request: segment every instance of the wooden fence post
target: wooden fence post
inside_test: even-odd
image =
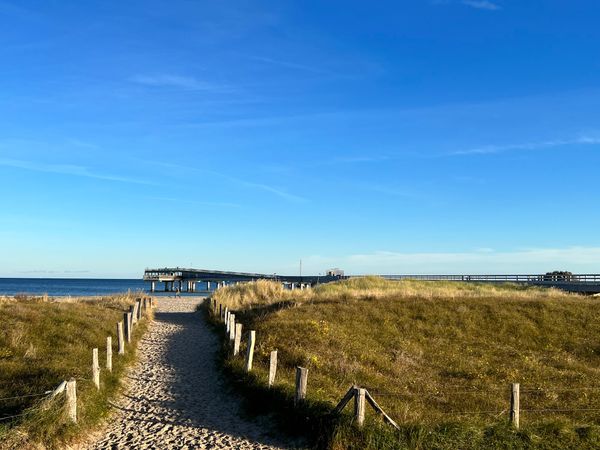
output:
[[[235,328],[236,324],[235,319],[235,314],[230,314],[229,334],[229,338],[230,342],[235,340]]]
[[[112,337],[108,335],[106,342],[107,346],[106,351],[106,369],[110,372],[112,372]]]
[[[219,303],[219,316],[222,321],[223,319],[223,310],[222,305],[223,304]]]
[[[294,401],[294,405],[298,405],[300,402],[306,398],[308,369],[300,367],[296,367],[296,385]]]
[[[117,330],[118,350],[118,354],[124,354],[125,352],[124,338],[123,327],[123,322],[121,321],[117,323]]]
[[[77,423],[77,404],[76,383],[76,379],[72,379],[67,382],[66,387],[66,393],[67,413],[69,418],[72,423]]]
[[[125,314],[125,329],[126,341],[127,343],[131,343],[132,331],[132,314],[133,313],[129,312]]]
[[[94,384],[99,391],[100,388],[100,370],[98,358],[98,348],[94,348],[93,350],[92,365],[92,376]]]
[[[520,383],[513,383],[511,386],[510,412],[510,423],[517,429],[519,429],[520,409]]]
[[[59,384],[59,385],[50,395],[51,400],[60,394],[65,391],[67,383],[67,381],[64,381]]]
[[[253,356],[255,344],[255,331],[251,330],[249,334],[248,346],[247,350],[246,361],[246,372],[250,372],[252,370],[253,360]]]
[[[227,307],[225,307],[225,321],[226,333],[230,332],[229,331],[229,312]]]
[[[131,324],[134,325],[137,321],[136,305],[137,303],[133,304],[135,305],[130,305],[130,309],[129,311],[131,314]]]
[[[268,386],[271,387],[273,386],[275,379],[277,367],[277,350],[273,350],[270,354],[269,374],[268,381]]]
[[[136,301],[137,309],[137,321],[141,321],[142,315],[141,305],[142,301],[143,300],[139,299]]]
[[[238,322],[235,326],[234,348],[233,352],[234,356],[238,355],[240,347],[242,330],[242,324]]]
[[[363,388],[356,388],[355,391],[355,405],[354,414],[356,422],[359,427],[363,427],[365,416],[365,398],[366,390]]]

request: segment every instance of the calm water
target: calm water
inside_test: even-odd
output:
[[[140,279],[55,279],[33,278],[0,278],[0,295],[31,294],[47,294],[50,296],[80,296],[103,295],[132,291],[137,291],[142,290],[149,293],[150,284]],[[206,283],[197,283],[196,288],[200,290],[206,289]],[[157,291],[162,290],[162,283],[157,283]],[[162,295],[159,291],[154,295]],[[174,295],[172,292],[167,295]]]

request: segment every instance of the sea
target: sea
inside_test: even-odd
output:
[[[120,293],[141,291],[149,293],[150,283],[146,282],[141,279],[106,279],[62,278],[0,278],[0,296],[11,296],[20,294],[27,295],[42,295],[46,294],[51,297],[54,296],[99,296]],[[157,291],[152,295],[174,295],[172,292],[168,293],[160,292],[163,283],[157,283]],[[206,283],[196,283],[196,296],[198,292],[206,289]],[[185,291],[180,295],[188,295]]]

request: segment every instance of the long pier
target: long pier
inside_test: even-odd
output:
[[[358,275],[295,276],[283,275],[181,268],[171,268],[145,269],[144,280],[150,282],[150,291],[154,293],[157,289],[157,283],[163,283],[165,292],[178,291],[196,292],[197,283],[206,283],[208,290],[217,289],[226,285],[263,279],[281,282],[285,286],[291,289],[297,288],[301,289],[319,284],[362,276]],[[544,274],[480,275],[482,274],[458,275],[379,275],[383,278],[393,280],[450,281],[496,283],[514,283],[558,288],[566,291],[593,294],[600,293],[600,274],[555,274],[550,273]]]
[[[339,280],[348,277],[338,276],[285,276],[274,274],[267,274],[240,272],[223,271],[182,268],[175,268],[145,269],[144,280],[150,282],[150,292],[156,291],[157,283],[164,283],[164,292],[179,291],[196,292],[196,283],[206,283],[208,290],[215,289],[231,284],[242,282],[256,281],[261,279],[277,281],[291,288],[303,288],[315,285]]]

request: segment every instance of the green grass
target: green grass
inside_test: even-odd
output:
[[[136,295],[124,295],[89,301],[56,302],[41,298],[0,299],[0,321],[2,328],[0,335],[0,398],[38,394],[56,388],[60,382],[73,378],[77,379],[78,423],[73,425],[65,418],[64,394],[49,402],[42,397],[28,397],[11,400],[0,400],[0,418],[18,414],[26,414],[13,420],[0,422],[0,448],[64,448],[66,443],[75,440],[100,422],[109,412],[109,401],[118,391],[121,377],[126,367],[135,357],[135,343],[144,333],[147,321],[143,320],[134,329],[134,345],[126,346],[126,356],[117,355],[116,322],[123,320],[123,314],[134,301]],[[98,347],[101,370],[101,390],[97,391],[91,380],[92,351],[94,347]],[[104,370],[106,358],[106,336],[113,336],[113,373]]]
[[[396,282],[370,277],[323,285],[310,291],[284,291],[274,284],[259,282],[220,290],[212,297],[218,302],[233,307],[244,328],[257,330],[256,368],[250,376],[244,374],[240,358],[234,359],[226,351],[223,355],[224,364],[236,384],[263,409],[276,408],[286,417],[297,415],[289,406],[293,388],[295,366],[309,368],[308,402],[301,414],[318,447],[325,448],[440,448],[600,448],[600,411],[543,412],[523,411],[521,415],[521,431],[508,427],[509,385],[514,382],[522,383],[521,406],[522,410],[585,409],[600,408],[600,315],[597,299],[546,289],[509,285],[404,281]],[[370,424],[361,431],[351,425],[349,414],[336,419],[327,414],[353,383],[367,387],[386,412],[401,425],[402,431],[396,432],[369,413]],[[277,348],[279,361],[276,389],[270,392],[266,388],[268,354]]]

